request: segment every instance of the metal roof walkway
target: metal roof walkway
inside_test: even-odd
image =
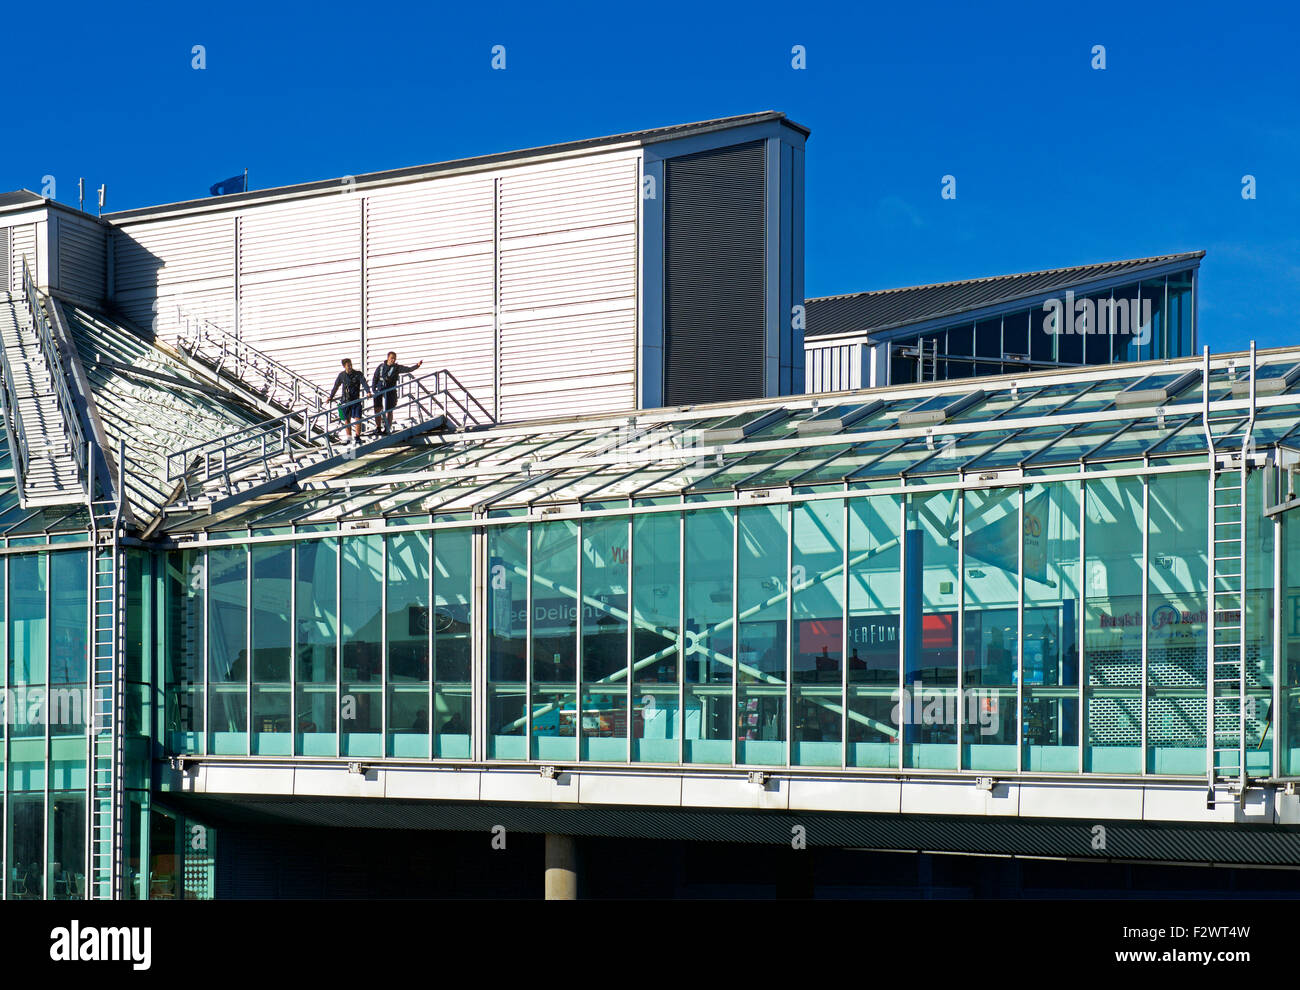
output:
[[[73,504],[86,501],[87,451],[77,413],[62,370],[63,357],[52,336],[49,322],[28,270],[24,264],[24,293],[0,293],[0,360],[4,381],[0,394],[22,505],[29,506]]]

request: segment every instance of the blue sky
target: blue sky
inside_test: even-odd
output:
[[[44,175],[56,176],[58,199],[75,205],[77,176],[107,184],[110,210],[205,196],[209,184],[248,168],[255,188],[365,172],[765,109],[778,109],[808,127],[806,288],[808,296],[964,278],[1203,248],[1200,339],[1216,350],[1295,343],[1300,296],[1300,59],[1296,55],[1300,14],[1281,4],[1130,3],[921,3],[835,7],[812,3],[682,4],[370,4],[117,5],[69,2],[0,37],[0,64],[23,119],[0,151],[0,189],[40,188]],[[507,70],[490,69],[490,49],[506,45]],[[806,46],[807,69],[791,69],[791,47]],[[191,47],[205,45],[207,69],[191,69]],[[939,197],[945,174],[956,176],[956,200]],[[1257,199],[1242,199],[1242,176],[1256,176]],[[1106,47],[1106,69],[1091,68],[1093,45]]]

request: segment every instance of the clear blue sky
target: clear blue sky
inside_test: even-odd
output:
[[[1300,342],[1295,320],[1300,301],[1300,14],[1283,4],[914,2],[876,7],[754,2],[724,10],[707,3],[611,3],[138,4],[135,9],[73,1],[25,21],[10,17],[0,48],[11,121],[0,157],[0,189],[40,188],[44,174],[57,177],[57,199],[75,205],[77,176],[108,185],[110,210],[203,196],[211,183],[248,168],[255,188],[365,172],[765,109],[780,109],[812,130],[807,157],[807,292],[809,296],[972,277],[1203,248],[1200,333],[1214,350]],[[506,45],[507,70],[490,69],[490,48]],[[957,199],[939,197],[944,174],[957,177]],[[791,47],[807,49],[807,70],[791,69]],[[207,69],[191,69],[191,47],[206,47]],[[1241,198],[1244,174],[1256,176],[1257,200]],[[1106,46],[1106,70],[1089,66],[1097,43]]]

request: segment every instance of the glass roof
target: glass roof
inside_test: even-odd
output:
[[[174,508],[167,513],[165,530],[178,535],[203,529],[325,524],[366,517],[421,517],[525,510],[545,506],[604,508],[644,499],[694,499],[753,489],[944,480],[1005,469],[1044,474],[1070,467],[1104,468],[1108,463],[1206,452],[1198,379],[1191,387],[1179,380],[1202,366],[1196,358],[1151,367],[1129,366],[1048,373],[866,391],[851,397],[804,396],[693,410],[660,410],[566,423],[518,424],[423,439],[301,481],[297,490],[260,495],[215,515]],[[1256,443],[1275,443],[1300,431],[1300,351],[1261,353],[1259,379],[1280,383],[1257,395]],[[1211,424],[1218,446],[1239,444],[1249,401],[1237,391],[1227,361],[1219,358],[1211,375]],[[1178,392],[1164,401],[1120,400],[1120,392],[1165,389],[1173,384]],[[958,406],[946,420],[898,420],[908,409],[944,410]]]

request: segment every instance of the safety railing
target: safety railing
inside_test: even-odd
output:
[[[0,382],[0,397],[3,401],[7,442],[19,486],[27,474],[28,448],[26,433],[13,384],[14,377],[7,355],[7,348],[0,341],[0,371],[3,375],[3,382]]]
[[[321,408],[304,408],[168,454],[167,480],[183,482],[187,491],[190,479],[218,483],[228,495],[237,480],[253,481],[270,478],[276,470],[297,470],[301,460],[328,458],[346,446],[346,435],[335,438],[334,433],[344,434],[359,419],[362,431],[380,416],[391,417],[393,433],[443,417],[460,426],[491,422],[484,408],[450,372],[441,370],[416,378],[408,378],[368,397],[346,402],[329,402]],[[380,398],[382,413],[374,412],[369,398]],[[394,396],[390,407],[388,395]]]
[[[88,450],[74,403],[67,384],[61,351],[54,340],[49,322],[41,308],[28,264],[24,258],[23,267],[24,293],[29,313],[52,384],[59,408],[64,434],[79,473],[78,481],[84,485],[88,474]]]
[[[225,373],[249,386],[264,399],[287,409],[305,408],[318,412],[328,402],[326,392],[317,385],[257,348],[208,319],[191,317],[177,306],[177,317],[180,330],[177,341],[181,350],[207,364],[219,374]]]

